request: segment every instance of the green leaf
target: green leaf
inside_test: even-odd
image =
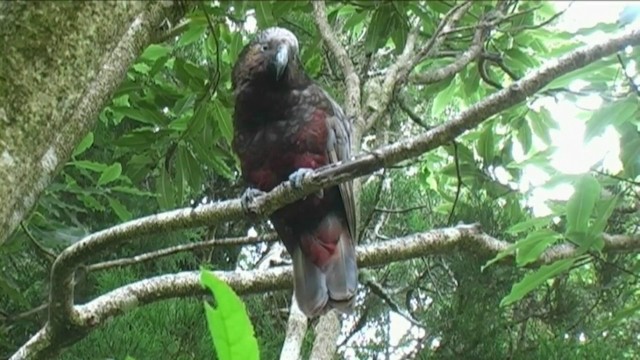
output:
[[[232,35],[232,41],[229,48],[229,55],[231,59],[235,61],[235,59],[237,59],[239,54],[242,49],[243,45],[242,36],[240,32],[234,32]]]
[[[203,101],[196,109],[188,124],[185,135],[186,138],[191,138],[202,132],[205,126],[206,120],[207,110],[207,106]]]
[[[23,306],[29,306],[29,305],[25,297],[21,294],[20,290],[17,286],[13,284],[7,279],[1,276],[0,277],[0,294],[4,295],[12,301]]]
[[[219,149],[215,147],[212,148],[209,144],[204,145],[202,140],[194,140],[192,143],[196,158],[200,162],[204,164],[218,174],[228,179],[232,179],[234,178],[232,170],[227,165],[223,159],[228,157]]]
[[[94,140],[94,136],[93,132],[89,132],[81,141],[76,147],[72,155],[74,157],[81,154],[89,148],[93,144]]]
[[[187,182],[190,186],[191,190],[197,192],[201,190],[202,180],[202,174],[200,166],[186,146],[178,146],[178,160],[177,165],[182,169],[183,173],[183,177]]]
[[[477,150],[481,157],[483,158],[485,167],[492,164],[495,154],[495,150],[494,129],[490,122],[485,127],[485,128],[480,135],[477,145]]]
[[[67,165],[72,165],[78,168],[86,169],[91,171],[98,172],[102,172],[107,168],[106,164],[89,161],[81,160],[83,161],[73,161],[68,163]]]
[[[154,61],[154,62],[159,58],[163,57],[167,55],[171,52],[171,48],[169,47],[157,44],[150,44],[145,50],[140,57],[145,60]]]
[[[621,322],[637,318],[638,314],[640,311],[640,302],[627,307],[625,309],[618,311],[608,320],[601,324],[599,330],[602,330],[610,328],[616,325]]]
[[[257,22],[258,28],[262,28],[262,29],[266,28],[275,23],[275,21],[272,12],[271,5],[269,1],[256,1],[255,4],[255,14]]]
[[[157,111],[145,108],[139,108],[121,107],[111,107],[112,111],[119,114],[123,115],[127,117],[145,124],[158,125],[164,125],[168,122],[164,115]]]
[[[120,163],[117,162],[104,169],[98,181],[98,186],[106,184],[115,180],[120,176],[122,171],[122,167]]]
[[[542,229],[537,231],[528,234],[528,235],[524,240],[518,241],[516,252],[516,261],[519,266],[523,266],[529,263],[536,261],[549,245],[557,241],[561,235],[550,229]]]
[[[639,107],[637,95],[632,95],[623,100],[605,104],[595,112],[593,114],[587,123],[585,134],[585,140],[588,141],[594,137],[602,134],[609,125],[618,126],[624,123],[632,120],[636,118],[635,114],[637,113]]]
[[[456,80],[451,82],[447,88],[437,94],[433,101],[431,112],[431,116],[436,118],[443,115],[444,110],[451,104],[454,97],[459,88]]]
[[[620,195],[616,195],[599,203],[595,210],[596,215],[595,220],[592,225],[589,232],[593,235],[597,235],[601,234],[604,230],[608,222],[620,199]]]
[[[600,195],[601,187],[597,180],[589,175],[585,175],[575,185],[575,191],[567,203],[567,234],[575,233],[584,234],[588,233],[588,223],[596,202]]]
[[[548,226],[549,223],[553,217],[553,215],[547,215],[549,216],[535,218],[531,219],[512,225],[506,232],[514,235],[518,233],[528,231],[532,229],[535,229]]]
[[[188,30],[183,33],[178,41],[177,46],[180,47],[188,45],[198,40],[203,35],[206,28],[205,24],[196,23],[192,21],[189,26]]]
[[[128,211],[124,205],[121,202],[114,198],[110,197],[107,197],[110,206],[116,214],[120,220],[124,222],[132,219],[133,217],[132,213]]]
[[[226,139],[228,143],[231,143],[233,136],[233,126],[231,116],[228,110],[221,103],[217,98],[213,105],[213,115],[218,125],[218,127],[221,132],[222,136]]]
[[[531,150],[532,142],[532,136],[531,129],[529,125],[526,121],[522,121],[518,129],[517,133],[517,137],[522,147],[525,154]]]
[[[540,138],[545,144],[550,145],[552,141],[551,140],[550,131],[549,133],[550,128],[543,118],[542,115],[534,111],[530,111],[527,115],[527,120],[531,129],[532,129],[534,134]]]
[[[215,307],[204,303],[208,327],[216,350],[217,358],[221,360],[259,360],[259,350],[253,327],[248,316],[244,303],[240,299],[227,284],[215,277],[213,273],[202,270],[201,275],[201,283],[211,291],[215,300]]]
[[[171,185],[170,177],[166,169],[160,168],[160,176],[156,180],[156,189],[160,196],[157,197],[158,203],[161,209],[168,209],[173,207],[175,203],[175,195],[173,189]]]
[[[126,194],[138,196],[153,197],[157,196],[157,194],[150,192],[142,191],[135,188],[123,186],[114,186],[110,188],[111,191],[120,192]]]
[[[514,284],[510,293],[502,299],[500,306],[506,306],[518,301],[542,284],[557,275],[571,268],[571,267],[577,259],[574,258],[560,260],[550,265],[543,265],[537,270],[528,274],[520,281]]]
[[[498,253],[495,257],[488,261],[487,262],[486,264],[481,267],[481,271],[484,271],[484,269],[508,256],[512,255],[515,251],[517,247],[517,243],[515,243],[510,245],[506,248]]]
[[[384,6],[379,6],[375,11],[366,32],[364,45],[366,53],[373,53],[383,46],[389,37],[390,33],[390,29],[392,22],[392,13],[388,5]]]

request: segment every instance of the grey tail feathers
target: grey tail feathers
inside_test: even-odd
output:
[[[345,313],[352,313],[357,287],[357,269],[355,247],[348,231],[343,231],[336,246],[336,251],[323,268],[318,267],[302,251],[299,247],[292,253],[294,280],[294,288],[296,299],[301,310],[309,318],[322,314],[332,308]]]

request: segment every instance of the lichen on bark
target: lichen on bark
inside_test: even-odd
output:
[[[70,157],[74,147],[93,127],[101,110],[122,78],[100,79],[99,75],[114,69],[109,75],[124,74],[131,63],[151,40],[165,16],[166,3],[129,1],[87,2],[73,1],[23,2],[2,2],[0,14],[0,42],[4,45],[0,56],[0,205],[0,244],[6,239],[35,204],[38,197],[58,170]],[[134,37],[127,55],[119,59],[114,56],[114,50],[126,36]],[[137,21],[139,35],[131,32]]]

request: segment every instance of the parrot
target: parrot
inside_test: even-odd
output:
[[[311,79],[301,64],[298,39],[289,29],[272,27],[261,31],[241,50],[232,70],[232,87],[235,104],[233,118],[234,133],[232,147],[239,160],[242,178],[249,186],[241,198],[245,212],[250,201],[286,181],[299,188],[303,179],[317,168],[334,163],[348,160],[351,156],[351,124],[340,107],[325,90]],[[336,186],[324,189],[275,211],[269,218],[292,260],[294,296],[301,311],[309,318],[321,315],[332,309],[348,314],[353,312],[357,286],[355,196],[352,182],[348,181]]]

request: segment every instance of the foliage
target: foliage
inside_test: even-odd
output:
[[[258,345],[254,335],[253,327],[248,317],[244,304],[228,285],[219,279],[211,272],[201,271],[201,281],[211,292],[214,297],[216,305],[213,307],[207,303],[204,304],[209,329],[216,351],[217,357],[221,360],[246,359],[259,359]]]
[[[636,358],[639,298],[637,253],[602,253],[603,234],[636,235],[640,141],[637,122],[639,110],[637,79],[639,48],[625,50],[561,77],[523,103],[498,114],[446,146],[362,179],[362,243],[376,242],[458,223],[480,223],[485,233],[513,244],[498,256],[475,249],[436,254],[372,269],[372,277],[407,314],[401,316],[366,286],[360,292],[356,314],[348,319],[338,347],[343,358],[411,358],[428,359],[471,358]],[[262,1],[230,1],[199,4],[167,39],[149,46],[133,65],[93,130],[77,145],[72,157],[40,198],[36,209],[0,250],[0,356],[8,356],[44,323],[47,311],[30,311],[47,301],[48,277],[54,254],[88,234],[128,220],[174,208],[237,197],[243,189],[235,156],[231,152],[233,100],[230,77],[233,62],[252,34],[253,21],[260,28],[278,24],[295,32],[301,43],[301,59],[308,73],[340,101],[344,95],[344,80],[335,57],[323,47],[308,2]],[[495,20],[483,44],[482,55],[451,76],[423,85],[412,76],[398,87],[384,118],[365,133],[361,144],[364,151],[425,132],[544,64],[594,40],[588,36],[618,32],[619,24],[603,22],[571,32],[558,26],[558,4],[544,1],[474,2],[437,51],[417,64],[413,75],[449,65],[469,48],[479,19]],[[194,359],[215,358],[200,300],[175,299],[154,303],[116,317],[62,354],[61,359],[114,358]],[[347,49],[365,85],[365,112],[377,109],[375,91],[407,41],[409,30],[419,28],[420,43],[425,45],[453,4],[444,1],[394,2],[352,0],[329,3],[328,19]],[[271,247],[259,244],[242,247],[218,247],[181,253],[126,267],[76,273],[76,303],[83,303],[120,286],[155,275],[204,268],[222,270],[254,268]],[[291,291],[275,291],[244,298],[250,318],[236,334],[250,336],[253,322],[261,359],[277,359],[284,337]],[[138,240],[94,257],[96,262],[124,258],[180,244],[243,235],[253,225],[260,235],[270,230],[270,226],[241,220],[220,226],[176,232]],[[573,243],[581,252],[575,257],[542,266],[536,260],[553,245]],[[619,138],[619,147],[611,154],[591,154],[591,147]],[[225,317],[240,316],[244,311],[237,305],[217,319],[227,325],[213,327],[217,331],[230,326]],[[568,148],[572,159],[586,166],[559,169]],[[410,325],[411,331],[399,338],[394,324]],[[213,294],[221,312],[226,298],[215,289]],[[303,354],[310,353],[312,334],[305,339]],[[514,265],[503,261],[508,254],[515,254]],[[257,358],[253,345],[242,349]]]

